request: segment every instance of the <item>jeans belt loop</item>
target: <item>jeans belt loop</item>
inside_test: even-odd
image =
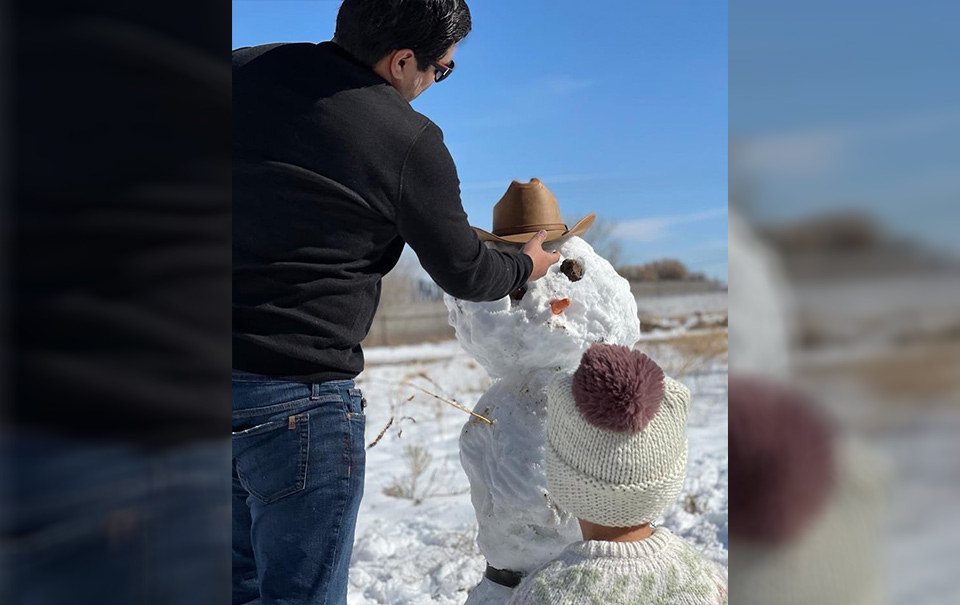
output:
[[[319,399],[320,393],[320,383],[312,383],[311,386],[311,394],[310,399],[315,400]]]

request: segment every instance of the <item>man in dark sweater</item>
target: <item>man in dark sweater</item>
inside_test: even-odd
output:
[[[381,278],[395,266],[407,242],[431,277],[449,294],[469,301],[496,300],[543,274],[559,255],[542,250],[543,232],[514,255],[486,249],[471,229],[461,204],[456,169],[437,126],[411,108],[409,102],[453,71],[455,46],[471,29],[470,11],[463,0],[345,0],[340,9],[334,41],[317,44],[277,44],[234,50],[233,89],[233,216],[234,602],[345,602],[348,569],[364,474],[364,402],[352,379],[364,368],[360,343],[370,328],[380,298]]]

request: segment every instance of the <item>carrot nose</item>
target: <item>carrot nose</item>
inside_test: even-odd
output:
[[[564,309],[568,307],[571,303],[570,298],[563,298],[561,299],[553,300],[550,304],[551,310],[554,315],[558,315],[562,313]]]

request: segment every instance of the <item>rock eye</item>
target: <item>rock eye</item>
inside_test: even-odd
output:
[[[565,275],[573,282],[579,281],[583,276],[583,267],[578,261],[571,259],[567,259],[561,264],[560,271]]]

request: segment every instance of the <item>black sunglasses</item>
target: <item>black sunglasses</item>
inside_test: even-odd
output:
[[[439,82],[447,78],[453,71],[455,67],[455,63],[451,60],[448,66],[436,61],[432,62],[432,64],[435,69],[435,82]]]

